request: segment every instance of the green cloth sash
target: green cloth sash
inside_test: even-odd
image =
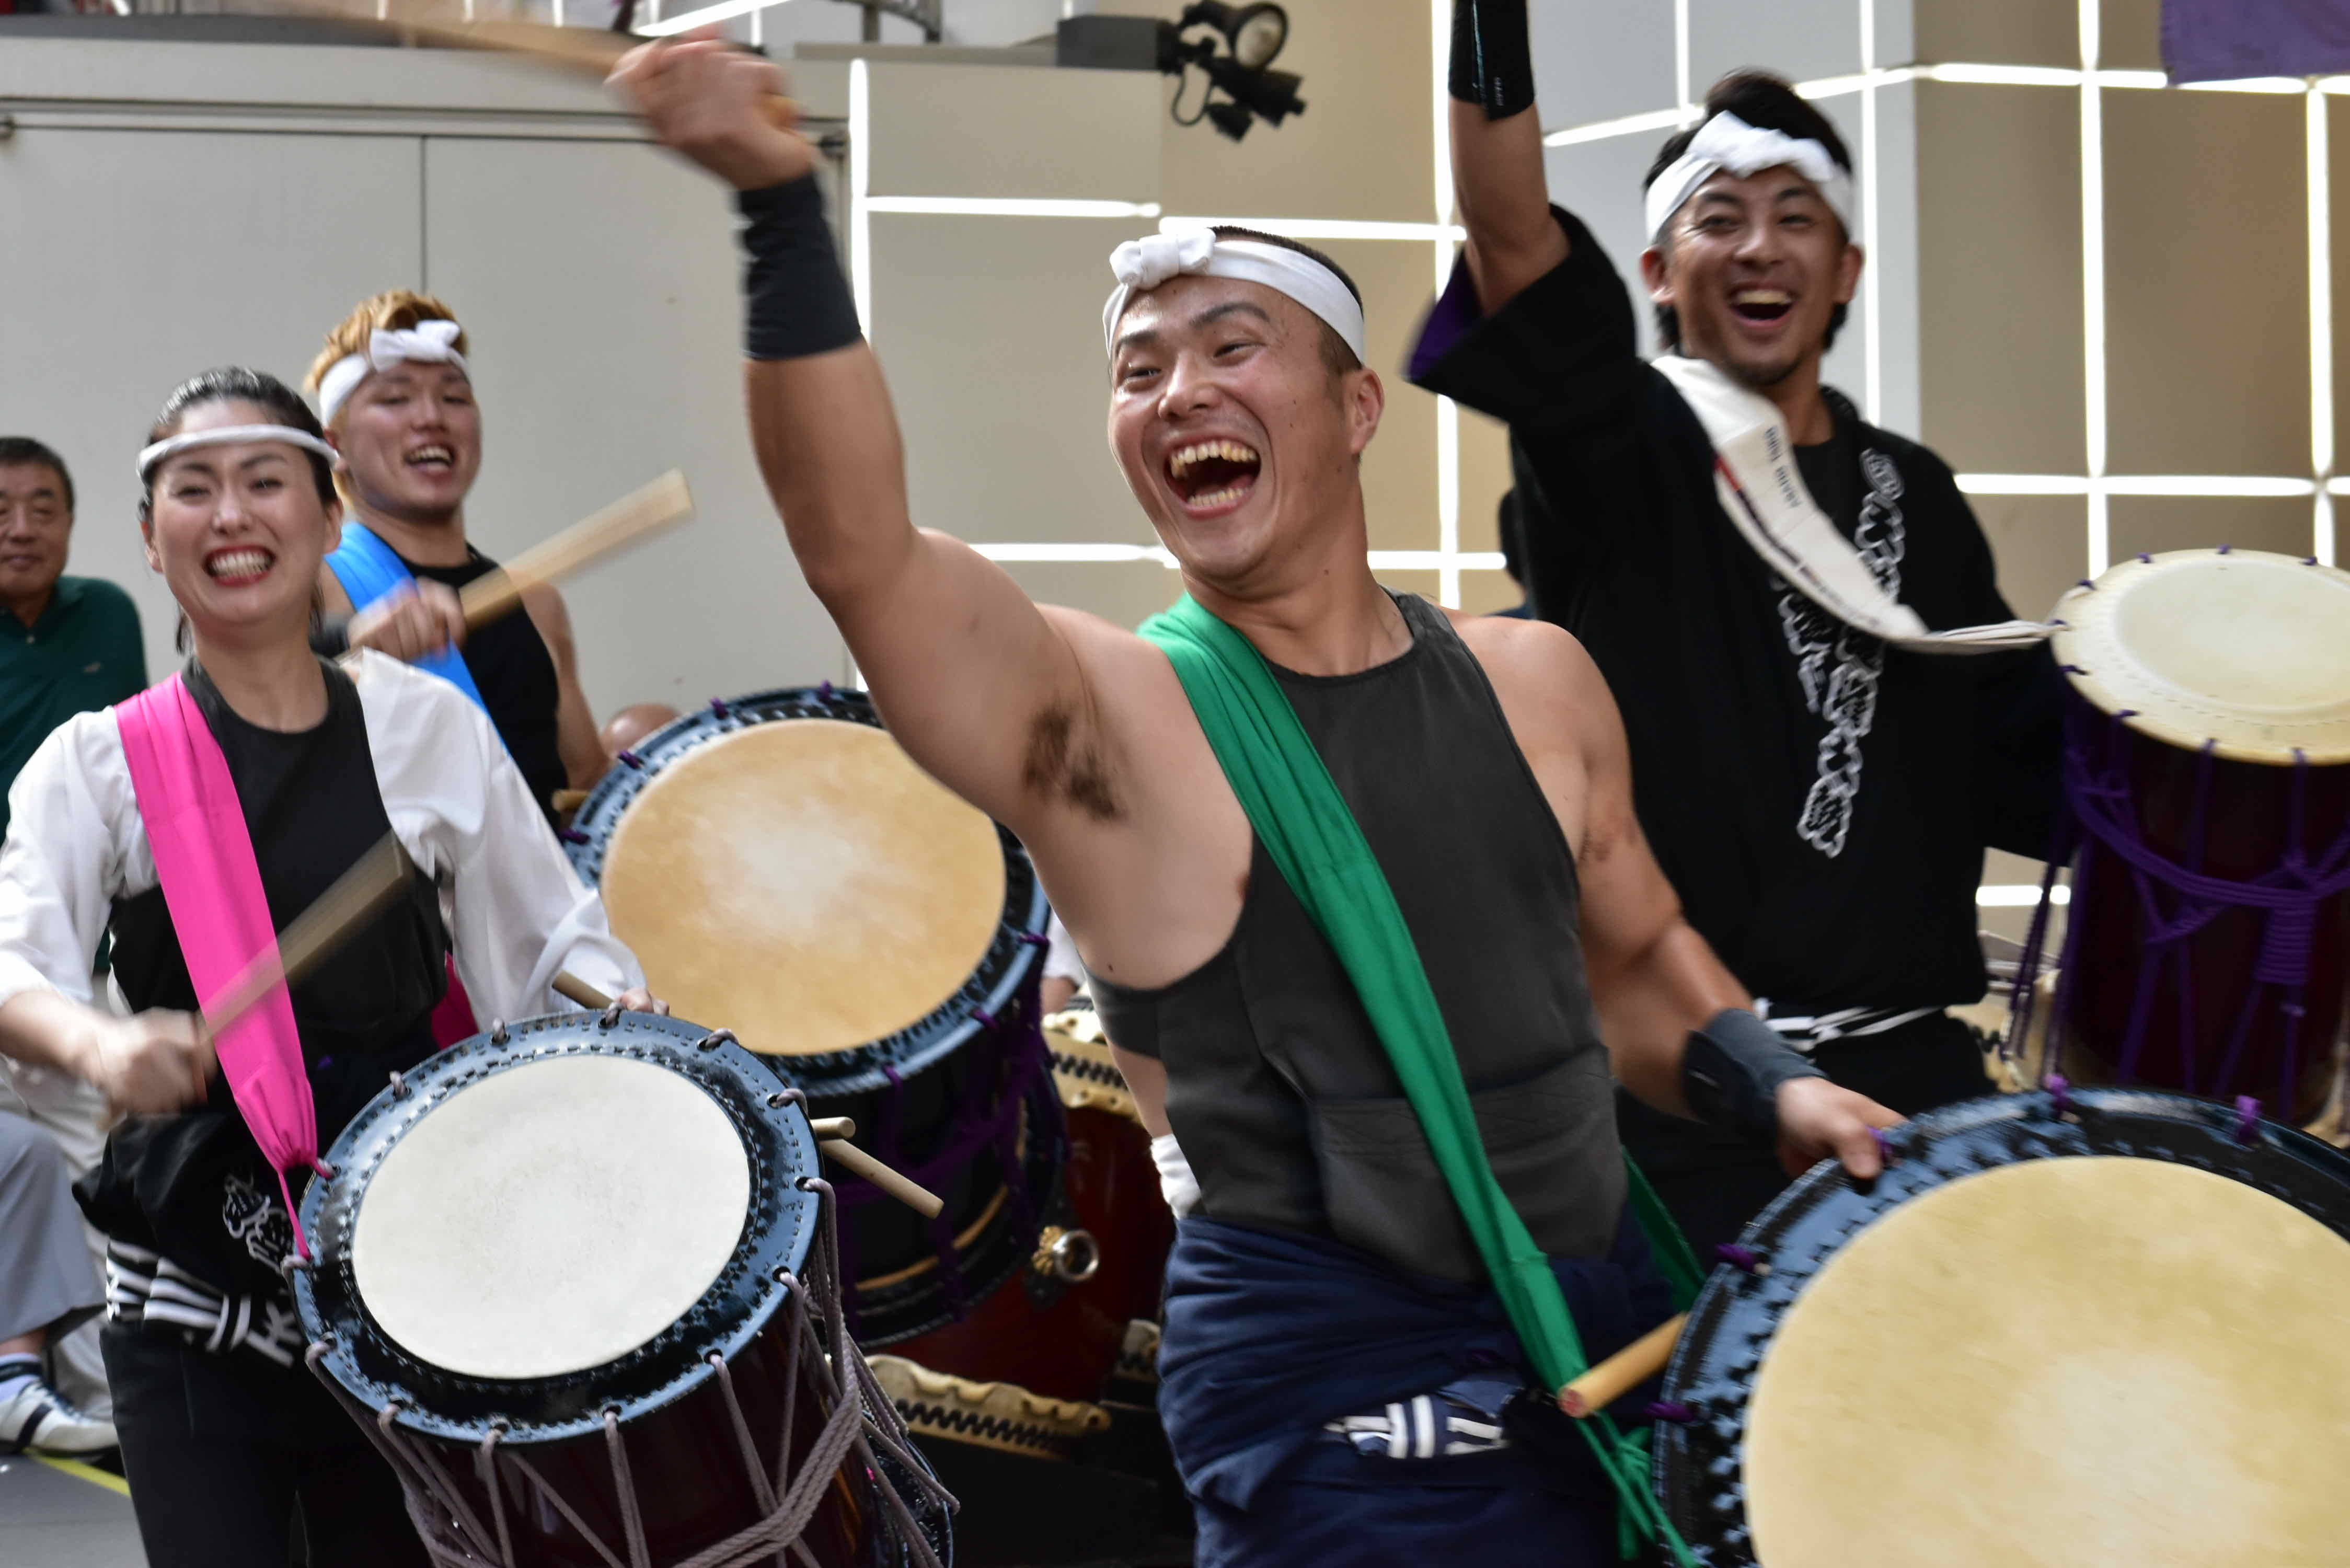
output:
[[[1555,1393],[1589,1365],[1551,1263],[1505,1196],[1486,1157],[1448,1031],[1410,933],[1367,841],[1284,694],[1251,642],[1188,597],[1139,630],[1168,655],[1226,777],[1274,862],[1336,952],[1375,1027],[1513,1327],[1544,1386]],[[1648,1487],[1644,1446],[1630,1443],[1604,1414],[1578,1423],[1617,1489],[1627,1523],[1669,1543],[1680,1563],[1692,1562]],[[1665,1212],[1635,1167],[1631,1168],[1633,1206],[1680,1305],[1694,1296],[1697,1275],[1685,1243],[1666,1220],[1670,1244],[1658,1246],[1652,1220]]]

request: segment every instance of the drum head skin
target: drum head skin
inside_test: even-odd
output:
[[[2114,566],[2094,583],[2064,595],[2055,610],[2055,656],[2084,697],[2107,713],[2127,712],[2130,726],[2178,749],[2194,753],[2210,742],[2221,759],[2282,765],[2293,763],[2297,749],[2312,766],[2350,763],[2350,574],[2293,557],[2251,551],[2189,550],[2139,557]]]
[[[1762,1366],[1748,1417],[1744,1465],[1755,1553],[1770,1568],[2021,1565],[2074,1568],[2213,1568],[2247,1563],[2312,1564],[2338,1549],[2338,1488],[2350,1465],[2350,1242],[2280,1200],[2225,1177],[2156,1159],[2095,1158],[2033,1161],[1967,1177],[1887,1214],[1835,1255],[1786,1314]]]
[[[790,1076],[819,1100],[888,1088],[954,1051],[1004,1012],[1039,961],[1049,909],[1018,840],[923,774],[887,733],[864,693],[824,687],[775,691],[718,702],[665,727],[607,772],[564,835],[579,874],[599,887],[615,930],[640,957],[651,987],[679,1015],[733,1031],[752,1050],[791,1058]]]
[[[535,1380],[616,1361],[670,1326],[704,1293],[733,1257],[748,1208],[748,1157],[720,1104],[693,1081],[646,1062],[602,1055],[535,1060],[454,1092],[387,1154],[371,1181],[352,1231],[353,1280],[378,1325],[410,1354],[450,1371],[480,1377]]]
[[[797,1180],[819,1173],[815,1139],[804,1114],[765,1062],[696,1024],[655,1015],[567,1013],[525,1022],[443,1050],[367,1105],[327,1155],[332,1177],[312,1181],[301,1207],[315,1261],[295,1276],[295,1295],[308,1338],[329,1348],[322,1368],[366,1409],[396,1407],[400,1424],[432,1436],[475,1443],[494,1428],[511,1443],[555,1440],[600,1431],[607,1407],[630,1419],[668,1404],[712,1376],[709,1355],[735,1356],[786,1301],[812,1248],[820,1203]]]
[[[2299,1133],[2209,1102],[2152,1092],[2073,1089],[2063,1105],[2038,1092],[1949,1106],[1892,1131],[1896,1164],[1866,1190],[1831,1166],[1815,1169],[1769,1208],[1741,1240],[1764,1264],[1758,1273],[1718,1268],[1695,1306],[1667,1376],[1667,1395],[1694,1418],[1657,1428],[1659,1489],[1678,1527],[1711,1568],[1761,1563],[1770,1568],[2314,1568],[2342,1561],[2334,1499],[2350,1448],[2350,1158]]]
[[[922,1019],[976,971],[993,941],[1004,893],[1004,870],[993,823],[919,770],[884,730],[837,721],[807,721],[743,729],[699,747],[648,783],[615,831],[605,854],[601,888],[615,933],[640,957],[650,987],[681,1015],[722,1023],[754,1050],[793,1056],[839,1051],[891,1034]]]

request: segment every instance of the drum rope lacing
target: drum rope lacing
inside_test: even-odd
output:
[[[2310,977],[2318,917],[2324,903],[2350,890],[2350,824],[2322,852],[2313,856],[2306,848],[2308,763],[2295,749],[2286,847],[2278,866],[2251,879],[2219,878],[2199,870],[2207,843],[2208,810],[2216,763],[2214,743],[2207,740],[2199,757],[2189,836],[2189,864],[2179,864],[2144,840],[2128,770],[2126,709],[2104,716],[2076,703],[2071,715],[2063,767],[2063,811],[2043,883],[2042,896],[2019,964],[2011,1028],[2001,1050],[2015,1061],[2030,1027],[2055,875],[2079,851],[2073,886],[2085,887],[2095,854],[2109,853],[2126,868],[2147,926],[2144,940],[2149,961],[2140,964],[2118,1070],[2124,1082],[2133,1079],[2145,1044],[2157,986],[2167,970],[2176,967],[2182,1041],[2191,1037],[2195,997],[2183,943],[2216,918],[2238,909],[2266,911],[2262,943],[2220,1069],[2210,1081],[2214,1093],[2231,1080],[2249,1041],[2264,993],[2272,992],[2284,1026],[2282,1104],[2289,1108],[2296,1096],[2303,990]],[[2070,921],[2060,962],[2055,1017],[2063,1021],[2085,920]],[[2193,1064],[2182,1061],[2185,1092],[2195,1093]]]
[[[1027,1231],[1037,1214],[1020,1147],[1024,1130],[1035,1135],[1029,1104],[1049,1079],[1050,1054],[1039,1027],[1032,978],[1012,1005],[1018,1012],[1014,1030],[1001,1031],[998,1018],[983,1008],[972,1009],[973,1020],[982,1025],[981,1044],[991,1054],[976,1076],[982,1081],[998,1084],[992,1109],[960,1116],[951,1137],[925,1161],[907,1163],[898,1143],[905,1080],[894,1064],[881,1066],[889,1085],[879,1106],[874,1135],[876,1158],[919,1185],[934,1188],[952,1183],[983,1150],[993,1150],[1004,1177],[1015,1231]],[[944,1210],[925,1223],[953,1317],[966,1312],[969,1295],[952,1220]],[[843,1184],[839,1202],[852,1209],[889,1196],[868,1183],[854,1179]],[[857,1261],[852,1255],[846,1272],[853,1276]],[[972,1105],[984,1106],[990,1102],[974,1096]]]
[[[852,1341],[844,1313],[810,1314],[809,1299],[841,1300],[836,1196],[830,1184],[811,1176],[799,1184],[818,1196],[823,1215],[806,1274],[799,1279],[779,1270],[775,1279],[788,1293],[786,1333],[791,1342],[775,1474],[767,1473],[723,1356],[710,1356],[749,1483],[764,1516],[733,1535],[662,1568],[748,1568],[787,1552],[811,1568],[815,1561],[801,1538],[851,1454],[888,1511],[913,1568],[944,1568],[891,1476],[909,1477],[941,1514],[955,1505],[913,1450],[904,1422]],[[434,1447],[398,1429],[399,1401],[388,1405],[373,1417],[322,1366],[334,1346],[324,1342],[310,1345],[306,1361],[328,1389],[372,1438],[401,1482],[411,1519],[436,1568],[517,1568],[497,1465],[510,1462],[537,1497],[552,1507],[609,1568],[654,1568],[617,1408],[603,1412],[606,1445],[621,1515],[624,1554],[605,1541],[515,1447],[501,1447],[502,1428],[494,1425],[473,1452],[474,1477],[491,1501],[490,1529],[463,1495]],[[792,1437],[803,1371],[834,1403],[794,1474]]]

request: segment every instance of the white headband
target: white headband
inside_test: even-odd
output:
[[[296,427],[278,424],[255,424],[211,429],[171,437],[143,448],[138,456],[137,472],[142,485],[159,464],[186,450],[217,445],[269,442],[288,443],[328,459],[332,463],[337,458],[336,449],[323,440]]]
[[[317,393],[322,423],[331,424],[345,401],[370,372],[389,369],[401,362],[446,362],[471,379],[467,362],[452,345],[463,330],[456,322],[445,319],[422,320],[412,329],[377,329],[372,333],[366,352],[348,355],[331,367],[321,380]]]
[[[1116,326],[1134,295],[1149,291],[1182,274],[1215,276],[1260,284],[1295,300],[1333,328],[1360,361],[1367,361],[1365,319],[1361,305],[1336,273],[1315,259],[1287,247],[1239,239],[1221,239],[1208,229],[1149,235],[1118,245],[1108,259],[1118,283],[1106,304],[1103,319],[1106,350],[1115,355]]]
[[[1743,178],[1768,168],[1788,166],[1809,181],[1843,224],[1848,236],[1854,232],[1851,178],[1819,140],[1793,138],[1780,131],[1753,127],[1725,110],[1713,116],[1698,130],[1682,155],[1652,181],[1646,193],[1646,233],[1651,240],[1661,234],[1667,223],[1716,172],[1726,171]]]

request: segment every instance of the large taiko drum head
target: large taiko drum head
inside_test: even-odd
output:
[[[936,1226],[852,1179],[842,1179],[843,1252],[856,1334],[868,1346],[894,1343],[961,1316],[1030,1258],[1045,1199],[1057,1188],[1065,1148],[1059,1108],[1041,1069],[1033,1008],[1049,908],[1017,839],[925,775],[887,733],[865,693],[819,685],[714,701],[622,752],[564,834],[576,868],[599,888],[616,932],[639,955],[651,987],[681,1017],[730,1031],[806,1093],[811,1113],[852,1118],[860,1146],[938,1192],[946,1209]]]
[[[1769,1272],[1716,1271],[1675,1357],[1667,1394],[1699,1413],[1691,1426],[1666,1428],[1660,1468],[1668,1506],[1715,1566],[1758,1562],[1769,1568],[2315,1568],[2342,1562],[2337,1491],[2350,1450],[2350,1161],[2296,1133],[2183,1096],[2090,1090],[2071,1096],[2071,1122],[2045,1095],[1973,1103],[1928,1116],[1896,1136],[1900,1163],[1868,1194],[1825,1168],[1773,1205],[1746,1235]]]
[[[921,772],[883,729],[838,720],[809,719],[722,732],[669,763],[637,792],[602,852],[601,891],[615,933],[640,957],[650,985],[679,1015],[726,1025],[751,1049],[794,1057],[838,1052],[889,1036],[919,1023],[978,970],[995,940],[1006,894],[1003,857],[993,824]]]
[[[819,1169],[808,1124],[760,1061],[683,1020],[625,1013],[608,1027],[591,1014],[535,1019],[441,1052],[354,1117],[328,1158],[335,1177],[315,1184],[302,1207],[317,1262],[299,1278],[297,1296],[337,1350],[328,1368],[360,1397],[400,1406],[404,1423],[438,1437],[477,1438],[487,1394],[515,1442],[600,1433],[599,1409],[608,1402],[630,1416],[664,1406],[709,1378],[708,1354],[739,1348],[790,1294],[777,1277],[804,1268],[817,1220],[817,1199],[795,1181]],[[574,1391],[591,1383],[604,1391],[593,1408],[580,1409]]]
[[[944,1554],[945,1518],[913,1480],[920,1459],[896,1445],[896,1423],[859,1394],[841,1314],[824,1198],[803,1181],[819,1170],[811,1125],[768,1064],[709,1030],[671,1017],[568,1013],[523,1022],[462,1042],[393,1080],[339,1136],[301,1209],[316,1257],[295,1279],[295,1297],[320,1372],[378,1445],[397,1452],[412,1513],[441,1561],[512,1562],[536,1568],[607,1568],[639,1538],[654,1563],[717,1552],[772,1515],[780,1482],[816,1490],[791,1559],[837,1568],[908,1562],[896,1493],[913,1509],[923,1539]],[[822,1425],[856,1421],[864,1446],[811,1475],[806,1457]]]
[[[2053,647],[2082,696],[2107,713],[2126,713],[2129,726],[2178,750],[2196,753],[2209,742],[2221,759],[2279,765],[2293,763],[2296,750],[2312,767],[2350,763],[2350,574],[2290,556],[2251,551],[2184,550],[2127,560],[2060,599]]]

